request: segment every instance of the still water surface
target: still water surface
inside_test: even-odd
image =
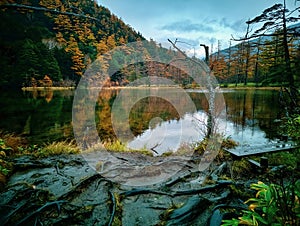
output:
[[[129,146],[135,148],[154,148],[160,153],[170,150],[176,150],[181,144],[192,143],[201,140],[204,135],[204,128],[202,122],[206,122],[206,114],[208,107],[204,92],[197,90],[185,90],[195,105],[196,110],[179,114],[175,105],[158,96],[152,95],[137,101],[131,106],[128,118],[124,123],[129,125],[130,130],[133,135],[126,140]],[[44,143],[73,138],[72,114],[74,91],[41,91],[37,92],[1,92],[0,97],[2,105],[0,115],[0,130],[24,135],[33,143]],[[225,136],[229,136],[241,144],[246,145],[253,145],[264,144],[276,138],[276,129],[273,122],[278,116],[280,110],[278,103],[278,91],[272,90],[223,90],[220,95],[223,95],[226,105],[226,118],[221,120],[222,132]],[[102,141],[115,139],[122,131],[122,126],[116,134],[113,128],[111,110],[121,90],[103,90],[100,94],[95,106],[95,118],[97,130]],[[126,105],[126,94],[130,99],[135,91],[129,91],[129,94],[123,93],[125,100],[122,104]],[[177,105],[184,106],[187,102],[178,97]]]

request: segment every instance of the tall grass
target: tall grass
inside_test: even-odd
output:
[[[55,155],[68,154],[79,154],[80,152],[80,148],[77,146],[75,141],[61,141],[59,142],[55,142],[48,144],[42,148],[39,148],[37,151],[33,152],[33,155],[37,157],[46,157]]]

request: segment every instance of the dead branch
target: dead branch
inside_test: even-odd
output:
[[[75,13],[69,12],[64,12],[54,9],[50,9],[43,7],[36,6],[32,6],[20,4],[2,4],[4,5],[0,5],[0,9],[3,8],[10,9],[8,8],[17,9],[22,9],[38,11],[46,12],[54,14],[58,14],[72,16],[84,18],[92,20],[99,22],[100,22],[100,20],[94,17],[89,16],[82,14]]]
[[[178,40],[175,40],[175,42],[173,42],[169,39],[167,40],[170,42],[173,47],[174,48],[179,52],[186,58],[184,59],[187,59],[195,63],[201,67],[201,69],[203,69],[205,71],[209,73],[205,67],[199,62],[193,59],[194,58],[189,58],[186,53],[185,53],[180,49],[176,46],[176,41]]]

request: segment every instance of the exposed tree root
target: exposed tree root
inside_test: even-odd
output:
[[[17,223],[16,225],[22,225],[31,218],[39,214],[45,209],[51,206],[56,205],[58,214],[60,214],[61,209],[60,205],[63,203],[66,203],[66,201],[62,200],[58,201],[48,202],[47,203],[35,211],[31,213]]]
[[[116,208],[116,200],[113,193],[110,191],[109,192],[112,202],[112,209],[111,216],[109,221],[108,226],[111,226],[113,222],[115,216]]]

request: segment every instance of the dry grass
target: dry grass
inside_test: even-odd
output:
[[[10,152],[6,152],[6,155],[9,156],[16,154],[18,154],[20,151],[20,147],[25,147],[28,145],[28,141],[23,137],[22,136],[11,133],[6,133],[2,131],[0,131],[0,139],[4,141],[5,145],[11,149]]]
[[[111,152],[115,152],[132,153],[137,153],[150,156],[153,156],[153,153],[149,150],[145,148],[135,150],[127,147],[127,144],[125,144],[117,140],[118,141],[114,141],[97,144],[87,150],[86,151],[86,152],[103,151],[105,150]]]
[[[68,141],[63,141],[59,142],[54,142],[49,144],[42,148],[40,148],[32,154],[37,157],[44,157],[56,155],[67,154],[78,154],[80,153],[80,149],[79,148],[74,141],[66,142]]]

